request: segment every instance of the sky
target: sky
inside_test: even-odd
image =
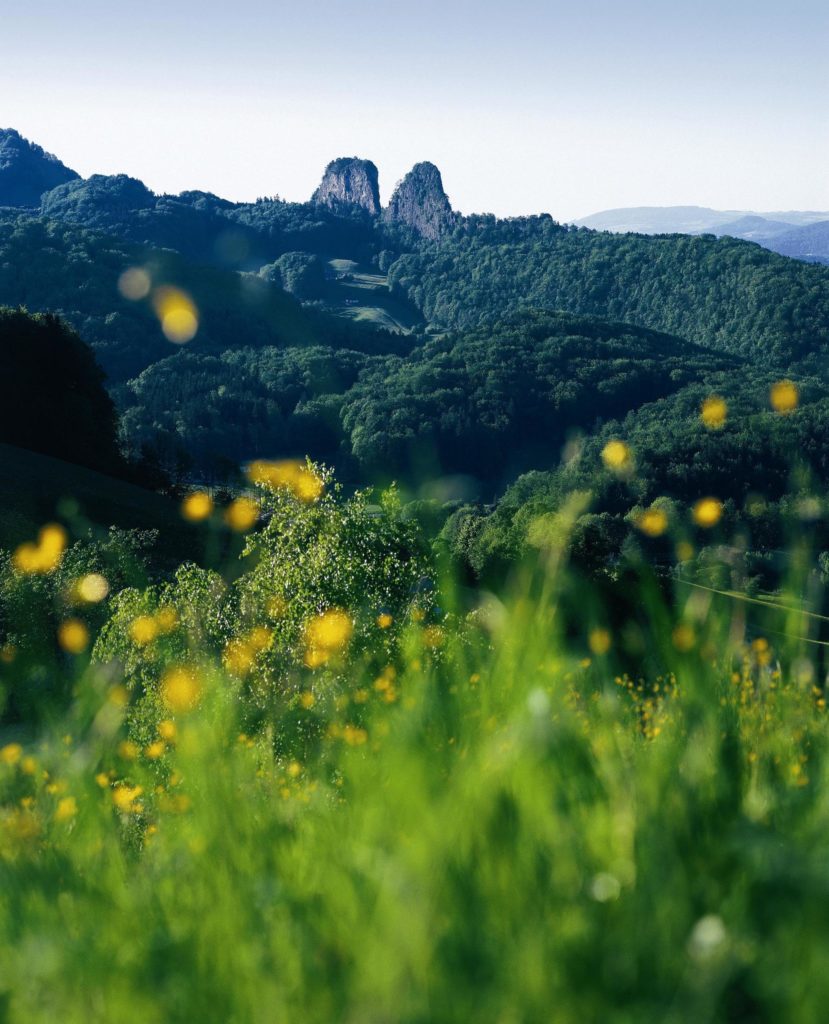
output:
[[[419,159],[437,163],[454,206],[465,213],[490,211],[503,216],[542,212],[567,221],[607,208],[646,205],[692,205],[767,211],[829,209],[829,9],[827,0],[414,0],[240,0],[72,0],[0,0],[0,127],[14,127],[82,174],[128,172],[161,193],[201,188],[238,201],[276,194],[291,200],[307,200],[330,159],[355,155],[375,160],[384,200],[404,173]]]

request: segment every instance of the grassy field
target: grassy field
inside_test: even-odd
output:
[[[460,1024],[478,1022],[811,1022],[823,1019],[829,946],[829,741],[813,621],[791,601],[754,608],[726,593],[670,592],[643,571],[627,624],[611,628],[615,610],[568,570],[560,537],[501,595],[464,608],[445,579],[428,614],[417,605],[360,622],[357,607],[323,614],[315,642],[291,662],[282,625],[291,610],[274,605],[286,548],[267,549],[294,529],[305,564],[287,579],[300,603],[310,574],[330,582],[340,569],[330,528],[324,545],[303,539],[300,520],[320,524],[323,509],[296,504],[251,535],[251,585],[237,604],[215,604],[233,567],[152,594],[122,593],[96,645],[63,646],[73,695],[62,714],[34,732],[7,733],[0,754],[0,1018],[9,1022],[245,1022]],[[385,525],[355,510],[345,522],[343,543],[360,545],[360,523],[384,536]],[[238,610],[222,655],[209,642],[232,606]],[[14,653],[4,647],[0,681],[14,672]],[[259,593],[271,618],[250,611]]]
[[[337,277],[329,282],[328,302],[338,314],[357,321],[370,323],[378,327],[398,333],[408,333],[414,325],[423,318],[414,307],[389,294],[387,276],[374,271],[367,270],[354,261],[347,259],[330,259],[328,263],[329,268]]]

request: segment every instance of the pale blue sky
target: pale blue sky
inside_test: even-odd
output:
[[[579,0],[501,0],[416,0],[404,4],[371,0],[251,0],[235,3],[186,0],[74,0],[0,0],[0,127],[16,127],[82,173],[129,171],[160,192],[202,187],[236,200],[276,193],[290,199],[307,199],[328,160],[341,154],[366,156],[378,163],[384,196],[415,161],[429,158],[440,166],[453,204],[465,212],[490,210],[503,215],[545,210],[565,220],[613,206],[687,204],[770,210],[829,209],[829,3],[824,0]]]

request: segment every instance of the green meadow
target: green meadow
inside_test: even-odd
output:
[[[140,583],[140,552],[125,533],[77,541],[56,525],[0,561],[0,582],[7,636],[0,665],[8,722],[0,757],[0,1019],[11,1022],[332,1022],[819,1021],[827,996],[822,965],[829,951],[829,737],[820,663],[822,618],[803,597],[811,579],[805,548],[792,547],[786,588],[761,600],[635,565],[614,597],[568,565],[569,536],[583,497],[537,526],[534,551],[497,594],[460,586],[427,545],[396,493],[346,495],[326,472],[310,465],[257,463],[250,471],[259,498],[240,497],[222,511],[198,491],[185,499],[181,514],[203,524],[205,549],[224,552],[210,567],[184,565],[166,582]],[[695,510],[679,522],[652,516],[641,529],[726,544],[715,515]]]

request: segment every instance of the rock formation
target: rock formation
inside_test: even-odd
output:
[[[0,206],[35,207],[40,204],[41,195],[61,184],[79,178],[78,174],[64,165],[54,156],[45,152],[41,147],[26,140],[15,129],[0,129]]]
[[[344,204],[357,205],[373,215],[380,214],[378,171],[373,162],[353,157],[336,159],[327,166],[320,184],[312,197],[312,202],[332,207]]]
[[[415,165],[395,189],[384,215],[388,221],[407,225],[429,240],[436,240],[454,225],[456,218],[444,189],[439,169],[431,162],[422,162]]]

